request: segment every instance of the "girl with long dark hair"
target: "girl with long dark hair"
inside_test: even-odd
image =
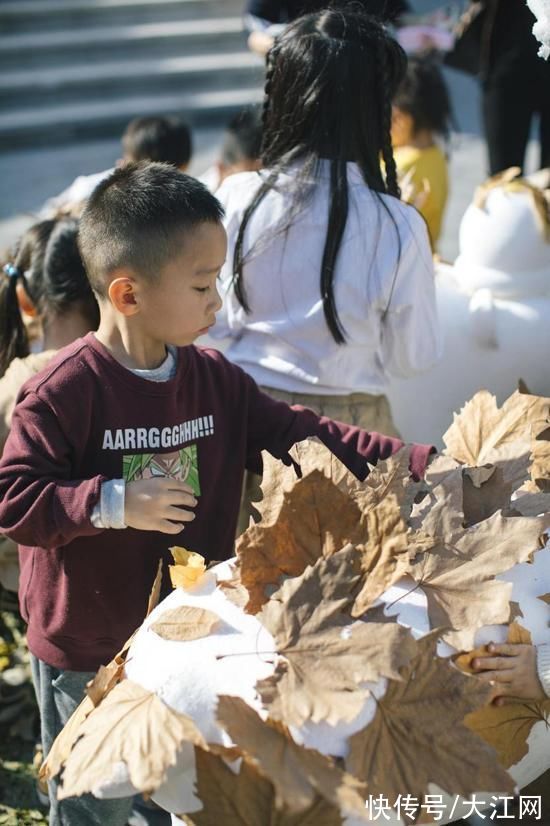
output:
[[[424,221],[414,208],[400,201],[391,141],[392,98],[406,71],[406,55],[380,22],[358,11],[332,9],[303,16],[289,25],[268,54],[263,120],[262,171],[229,176],[216,194],[225,208],[229,250],[222,276],[224,306],[213,336],[233,338],[227,354],[273,396],[312,408],[331,417],[394,435],[395,431],[385,393],[389,375],[407,376],[428,369],[438,357],[439,345],[431,252]]]

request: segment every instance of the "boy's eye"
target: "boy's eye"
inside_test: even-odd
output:
[[[199,293],[206,293],[209,289],[209,287],[195,287],[194,289]]]

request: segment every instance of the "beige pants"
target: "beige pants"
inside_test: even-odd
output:
[[[371,431],[377,431],[388,436],[399,437],[393,421],[387,396],[356,393],[343,396],[293,393],[261,386],[262,391],[273,398],[291,405],[300,405],[306,407],[323,416]],[[248,527],[251,518],[258,517],[252,503],[261,499],[260,476],[246,471],[243,483],[243,490],[237,530],[237,537]]]
[[[385,395],[374,395],[362,393],[355,393],[347,395],[321,395],[298,393],[291,393],[266,387],[262,387],[263,392],[275,399],[285,402],[290,405],[299,405],[309,408],[320,415],[348,424],[360,427],[369,431],[376,431],[388,436],[399,437],[392,416],[388,400]]]

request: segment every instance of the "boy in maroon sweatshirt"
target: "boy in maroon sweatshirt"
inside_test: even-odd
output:
[[[287,462],[289,447],[309,436],[319,437],[359,478],[366,477],[370,465],[400,449],[402,442],[323,418],[306,409],[274,401],[261,392],[250,377],[216,351],[193,346],[193,341],[212,326],[221,303],[215,283],[227,251],[220,204],[199,182],[163,164],[136,164],[114,172],[94,190],[80,223],[80,249],[102,314],[99,329],[61,351],[47,369],[25,384],[20,396],[0,467],[0,530],[19,543],[21,568],[20,605],[26,622],[40,706],[45,753],[83,695],[85,683],[100,664],[108,662],[142,620],[159,558],[169,561],[168,547],[183,530],[181,543],[211,559],[222,560],[232,555],[244,469],[261,472],[261,449]],[[132,801],[100,801],[87,796],[58,803],[51,785],[51,824],[125,824]],[[417,445],[412,451],[411,473],[422,475],[431,448]]]

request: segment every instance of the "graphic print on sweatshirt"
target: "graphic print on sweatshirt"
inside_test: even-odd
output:
[[[123,477],[126,483],[144,479],[149,479],[157,477],[166,477],[186,482],[193,490],[193,494],[197,496],[201,494],[198,461],[198,446],[194,444],[169,453],[148,453],[127,455],[123,456]]]

